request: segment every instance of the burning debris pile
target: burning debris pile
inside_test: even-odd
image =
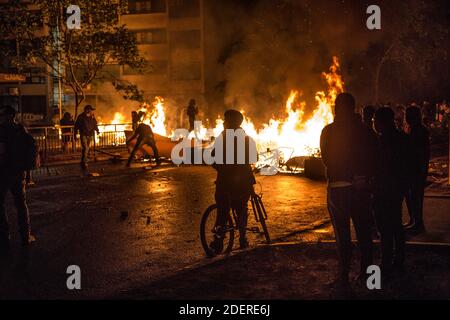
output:
[[[151,126],[154,133],[158,134],[162,136],[167,136],[165,110],[164,103],[164,99],[160,97],[156,97],[154,102],[151,104],[143,103],[138,111],[144,113],[144,117],[143,122]],[[108,135],[113,135],[114,143],[116,145],[124,145],[127,139],[126,136],[125,131],[131,131],[132,127],[130,123],[128,123],[124,114],[120,112],[115,112],[112,120],[107,124],[99,123],[99,135],[95,137],[97,143],[102,139],[107,139]]]
[[[300,91],[292,90],[286,102],[285,107],[286,117],[283,119],[272,118],[258,130],[250,118],[245,116],[245,111],[241,110],[244,114],[244,121],[242,126],[246,133],[256,140],[259,154],[271,156],[271,150],[277,150],[279,153],[279,158],[281,162],[285,162],[294,157],[307,156],[319,156],[320,136],[322,130],[325,126],[333,121],[333,114],[332,109],[336,96],[340,93],[344,91],[344,83],[339,72],[340,65],[337,57],[333,57],[333,62],[328,72],[321,73],[323,78],[329,87],[324,91],[317,91],[315,95],[315,100],[317,104],[312,114],[309,118],[305,118],[305,113],[306,103],[301,100],[302,94]],[[219,118],[216,121],[216,126],[213,130],[214,136],[218,136],[223,129],[223,120]],[[196,136],[206,140],[210,138],[206,135],[207,129],[202,126]]]
[[[258,131],[254,129],[253,123],[247,119],[244,124],[244,130],[256,140],[260,150],[271,150],[278,149],[285,160],[299,156],[310,156],[318,154],[320,145],[320,135],[322,130],[325,126],[333,121],[332,107],[334,103],[336,96],[343,91],[343,81],[338,73],[339,67],[338,59],[334,57],[329,73],[322,74],[328,85],[327,91],[320,91],[316,92],[315,98],[317,105],[309,119],[304,119],[306,103],[301,100],[301,92],[292,90],[286,104],[286,109],[287,118],[283,119],[270,119],[268,124],[263,124],[263,129]]]
[[[333,57],[333,62],[328,72],[322,73],[322,78],[327,82],[327,89],[316,92],[315,97],[316,105],[310,117],[305,117],[306,102],[302,100],[302,91],[292,90],[285,104],[286,118],[271,118],[268,122],[257,127],[250,118],[245,115],[245,111],[241,110],[244,115],[243,129],[257,142],[258,152],[262,154],[264,160],[264,154],[270,154],[273,150],[277,150],[280,162],[284,163],[293,157],[312,156],[319,156],[320,135],[323,128],[333,121],[332,107],[337,95],[344,91],[344,83],[339,72],[340,65],[337,57]],[[166,108],[163,97],[156,97],[152,104],[144,103],[138,111],[144,112],[144,123],[149,124],[156,134],[166,137],[172,137],[176,128],[168,128],[166,120]],[[211,130],[203,126],[196,127],[189,137],[209,141],[223,132],[223,120],[218,116],[215,122],[216,126]],[[104,131],[108,131],[110,125],[116,128],[122,124],[124,131],[129,127],[123,124],[125,117],[120,113],[115,113],[112,124],[104,127]],[[120,139],[126,139],[124,134]]]

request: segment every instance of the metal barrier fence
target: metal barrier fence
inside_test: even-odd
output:
[[[34,137],[39,147],[40,156],[42,166],[53,161],[62,160],[67,157],[72,156],[79,155],[81,148],[80,135],[74,136],[74,126],[49,126],[47,127],[33,127],[27,128],[28,132]],[[125,131],[132,131],[132,126],[130,122],[124,124],[106,124],[98,125],[100,134],[96,134],[92,142],[92,149],[94,153],[98,149],[114,149],[126,146],[126,138]]]

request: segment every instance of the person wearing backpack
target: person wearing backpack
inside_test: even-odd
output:
[[[23,246],[30,246],[36,239],[31,233],[30,218],[26,200],[25,179],[27,170],[31,170],[35,168],[37,160],[37,147],[34,139],[25,129],[22,125],[15,122],[16,110],[10,106],[2,106],[0,109],[0,252],[6,252],[9,248],[9,243],[10,237],[5,205],[5,201],[8,190],[12,194],[17,211],[19,228]]]

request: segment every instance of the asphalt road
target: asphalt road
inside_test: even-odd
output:
[[[34,233],[39,240],[31,249],[23,250],[19,245],[15,211],[12,204],[12,199],[8,198],[7,207],[13,238],[12,256],[6,259],[0,257],[0,299],[34,299],[79,298],[100,299],[104,297],[121,296],[127,293],[178,273],[182,268],[212,262],[204,256],[199,237],[199,226],[202,212],[214,201],[214,189],[215,171],[207,166],[166,167],[146,171],[139,164],[128,170],[123,165],[101,162],[93,165],[92,170],[101,173],[100,177],[80,178],[78,165],[66,165],[42,171],[36,175],[36,185],[27,191]],[[326,183],[297,176],[279,174],[275,176],[257,176],[256,192],[263,192],[263,200],[269,215],[268,226],[273,242],[315,242],[334,238],[326,207]],[[425,218],[427,233],[408,239],[413,241],[450,243],[449,198],[425,197]],[[81,267],[81,290],[68,290],[66,284],[68,276],[66,270],[71,264]],[[251,248],[264,244],[264,239],[258,235],[249,234]]]
[[[37,179],[37,184],[29,190],[28,196],[34,232],[39,240],[30,250],[22,250],[19,245],[14,211],[10,198],[7,205],[13,234],[13,257],[1,260],[0,289],[0,299],[23,298],[69,298],[101,298],[119,294],[169,275],[186,266],[207,261],[202,250],[199,238],[199,226],[201,214],[214,200],[214,170],[205,166],[187,167],[167,167],[155,170],[144,170],[140,168],[125,170],[120,163],[115,165],[105,163],[96,165],[95,170],[103,173],[100,177],[82,178],[66,169],[65,174],[47,179]],[[325,204],[325,183],[296,176],[277,175],[269,177],[256,177],[262,187],[263,199],[269,215],[268,227],[274,241],[316,241],[333,237]],[[69,291],[66,286],[66,270],[69,265],[77,265],[81,268],[82,290]],[[263,245],[264,241],[259,235],[251,235],[249,239],[251,246]]]

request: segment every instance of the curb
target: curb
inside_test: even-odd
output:
[[[113,172],[107,172],[103,173],[98,177],[110,177],[116,175],[120,175],[128,173],[137,173],[146,171],[151,172],[159,172],[168,170],[175,167],[169,165],[167,166],[163,166],[149,170],[145,170],[146,166],[126,168],[125,167],[121,168],[115,168]],[[67,178],[75,178],[86,179],[99,178],[97,177],[81,177],[81,170],[74,169],[68,172],[57,175],[49,175],[45,174],[39,175],[34,175],[33,180],[37,182],[42,181],[55,180]],[[101,166],[103,162],[104,163],[108,164],[108,160],[100,162],[96,162]],[[90,168],[94,173],[96,170],[95,168]]]
[[[175,270],[169,273],[153,279],[144,286],[146,287],[165,280],[180,274],[181,273],[188,273],[197,269],[215,265],[231,258],[260,250],[281,247],[292,247],[294,248],[298,246],[314,246],[321,245],[330,246],[330,249],[334,249],[335,240],[325,240],[327,241],[313,242],[285,242],[269,244],[260,244],[245,250],[236,250],[227,255],[223,255],[212,258],[207,258],[206,256],[201,260]],[[133,287],[115,294],[112,296],[105,296],[106,299],[127,299],[128,295],[134,296],[143,287]],[[450,244],[448,243],[409,242],[408,242],[407,245],[420,247],[424,249],[431,246],[441,249],[445,248],[445,253],[449,252],[447,248]]]
[[[202,260],[184,267],[179,268],[170,274],[155,280],[155,282],[174,275],[180,272],[185,272],[217,263],[228,259],[229,258],[266,248],[286,247],[291,246],[311,246],[324,244],[325,245],[329,245],[337,243],[335,240],[325,240],[318,242],[283,242],[267,244],[260,244],[248,249],[244,250],[240,250],[232,251],[231,254],[218,256],[213,258],[208,258],[206,257]],[[406,244],[410,246],[427,247],[445,248],[450,247],[450,243],[417,242],[413,241],[406,241]],[[373,242],[379,244],[379,239]],[[352,243],[357,243],[357,241],[352,240]]]
[[[426,198],[430,198],[445,199],[450,199],[450,195],[446,195],[430,194],[425,194],[424,197]]]

